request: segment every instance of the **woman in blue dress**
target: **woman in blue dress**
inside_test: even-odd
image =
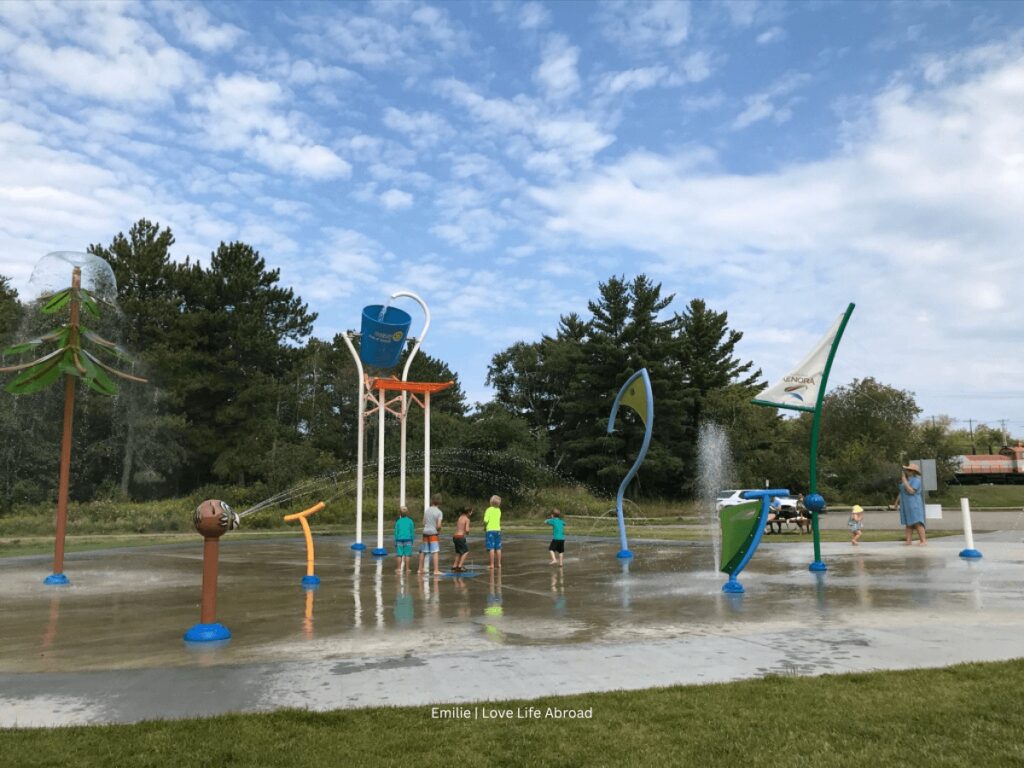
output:
[[[905,526],[905,545],[910,545],[912,541],[912,534],[916,528],[919,545],[925,546],[926,542],[925,510],[920,469],[915,463],[903,467],[899,487],[899,496],[897,502],[899,506],[901,524]]]

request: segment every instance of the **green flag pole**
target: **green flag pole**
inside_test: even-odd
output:
[[[835,355],[849,319],[856,305],[851,302],[845,312],[831,347],[823,372],[813,416],[809,455],[809,493],[805,501],[811,513],[814,556],[814,560],[810,566],[811,571],[825,571],[827,567],[821,558],[819,515],[824,507],[824,499],[817,494],[817,460],[822,408],[828,379]]]

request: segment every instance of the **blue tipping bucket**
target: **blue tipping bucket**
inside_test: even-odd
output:
[[[360,358],[364,365],[387,370],[397,365],[406,342],[411,321],[411,316],[403,310],[389,306],[381,317],[385,305],[370,305],[363,308],[361,326]]]

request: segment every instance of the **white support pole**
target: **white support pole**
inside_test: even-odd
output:
[[[964,533],[966,548],[959,553],[959,556],[966,559],[981,559],[982,555],[974,546],[973,532],[970,514],[970,510],[969,499],[961,497],[960,501]]]
[[[424,409],[424,510],[430,506],[430,392],[425,392],[423,405]]]
[[[342,337],[357,367],[358,385],[357,405],[358,415],[356,490],[356,540],[351,549],[359,551],[366,549],[362,539],[363,495],[363,479],[365,410],[364,374],[362,364],[358,354],[355,349],[350,337],[351,332],[344,332]]]
[[[399,291],[392,294],[389,299],[389,303],[399,298],[411,298],[419,304],[425,315],[425,325],[417,338],[404,366],[401,381],[408,381],[408,374],[413,360],[429,328],[430,322],[430,312],[425,302],[417,294],[406,291]],[[401,424],[400,447],[400,505],[406,505],[406,463],[408,395],[404,390],[401,394]]]
[[[374,556],[382,556],[387,554],[386,550],[383,545],[384,515],[385,446],[385,400],[386,394],[383,387],[378,387],[378,470],[377,515],[377,546],[373,551]]]
[[[399,501],[399,506],[406,506],[406,455],[407,433],[407,416],[408,404],[406,391],[401,391],[400,430],[400,478]]]

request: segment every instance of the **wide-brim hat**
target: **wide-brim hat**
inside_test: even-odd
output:
[[[854,505],[851,510],[853,514],[862,514],[864,510],[863,509],[860,505]]]
[[[901,467],[905,470],[914,472],[920,474],[921,472],[920,467],[916,464],[911,463],[911,464]]]

